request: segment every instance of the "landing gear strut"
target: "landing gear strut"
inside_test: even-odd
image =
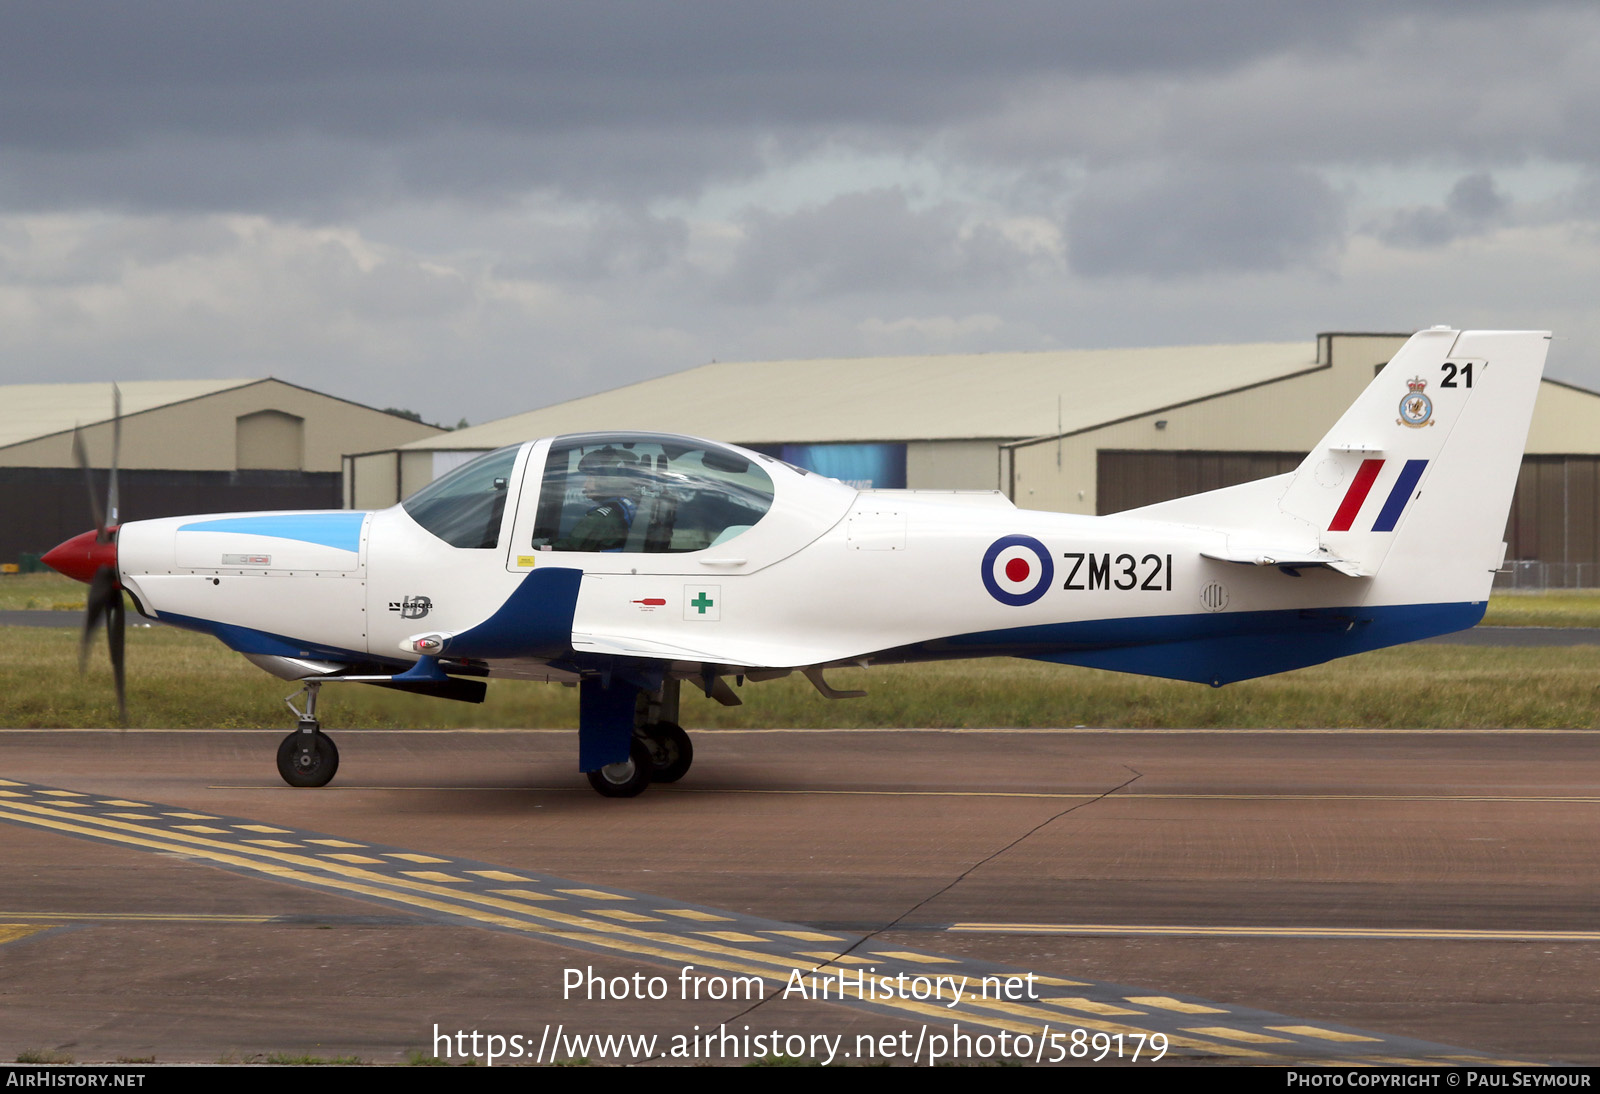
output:
[[[580,766],[594,790],[607,797],[632,797],[644,791],[653,782],[676,782],[688,772],[693,760],[693,748],[688,735],[678,723],[680,681],[668,677],[653,688],[643,682],[585,680],[580,698]],[[598,761],[619,756],[626,741],[626,757],[600,766]]]
[[[282,740],[277,752],[278,771],[285,782],[295,787],[322,787],[333,779],[339,764],[339,753],[332,739],[320,731],[320,724],[316,717],[316,706],[321,683],[313,680],[284,701],[297,717],[299,726]],[[294,699],[302,694],[306,696],[304,711],[295,705]]]
[[[678,723],[681,681],[668,677],[654,692],[641,692],[636,703],[634,737],[643,741],[649,751],[653,767],[651,782],[668,783],[679,781],[688,771],[693,763],[693,748],[689,736]]]
[[[655,722],[636,729],[636,740],[641,740],[647,748],[653,767],[651,781],[662,783],[676,782],[688,772],[693,760],[693,745],[688,735],[676,722]]]

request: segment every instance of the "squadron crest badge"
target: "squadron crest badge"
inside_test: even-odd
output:
[[[1431,400],[1424,392],[1427,382],[1419,377],[1414,377],[1408,381],[1409,391],[1400,402],[1398,424],[1413,428],[1420,428],[1434,424],[1431,418],[1433,407]]]

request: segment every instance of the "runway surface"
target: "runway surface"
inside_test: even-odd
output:
[[[39,1049],[90,1062],[153,1056],[160,1062],[351,1056],[381,1062],[470,1051],[473,1030],[543,1059],[576,1055],[735,1063],[770,1048],[895,1058],[984,1051],[1070,1061],[1075,1048],[1147,1060],[1160,1033],[1168,1061],[1475,1060],[1597,1062],[1600,991],[1591,972],[1600,949],[1594,839],[1600,814],[1600,735],[1587,732],[1034,731],[729,731],[696,733],[697,766],[683,782],[624,802],[598,798],[573,769],[573,732],[340,731],[341,775],[323,791],[285,788],[271,766],[278,732],[5,731],[0,807],[8,880],[0,900],[0,1059]],[[585,998],[598,982],[607,995],[659,989],[663,998]],[[592,1034],[657,1039],[606,1046],[572,1040]],[[739,976],[765,998],[728,998]]]

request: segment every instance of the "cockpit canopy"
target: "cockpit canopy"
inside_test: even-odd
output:
[[[526,515],[538,493],[531,538],[524,517],[517,518],[517,551],[664,553],[688,553],[720,544],[749,529],[769,513],[774,497],[773,479],[755,458],[730,448],[695,439],[656,434],[598,433],[559,437],[551,442],[541,475],[535,463],[540,446],[534,445],[518,505]],[[481,549],[499,547],[508,496],[516,493],[512,477],[523,445],[514,445],[481,455],[405,499],[402,507],[424,529],[455,547]]]
[[[545,462],[531,547],[535,550],[646,553],[681,553],[702,550],[732,538],[756,524],[771,508],[775,491],[770,475],[754,460],[734,450],[687,438],[618,433],[577,435],[555,439]]]
[[[497,546],[513,469],[522,445],[516,444],[487,453],[446,474],[402,501],[405,511],[423,528],[455,547],[485,549]]]

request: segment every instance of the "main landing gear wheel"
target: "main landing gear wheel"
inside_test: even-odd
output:
[[[294,787],[322,787],[333,779],[339,764],[339,754],[333,740],[319,731],[306,732],[298,729],[288,734],[280,744],[277,754],[278,771],[285,782]]]
[[[639,728],[637,735],[643,739],[650,753],[654,769],[650,781],[664,783],[678,782],[689,770],[693,761],[693,746],[687,733],[676,723],[664,721],[650,724]]]
[[[631,741],[629,759],[585,773],[591,785],[602,796],[620,798],[636,796],[649,786],[655,769],[650,747],[636,735]]]

